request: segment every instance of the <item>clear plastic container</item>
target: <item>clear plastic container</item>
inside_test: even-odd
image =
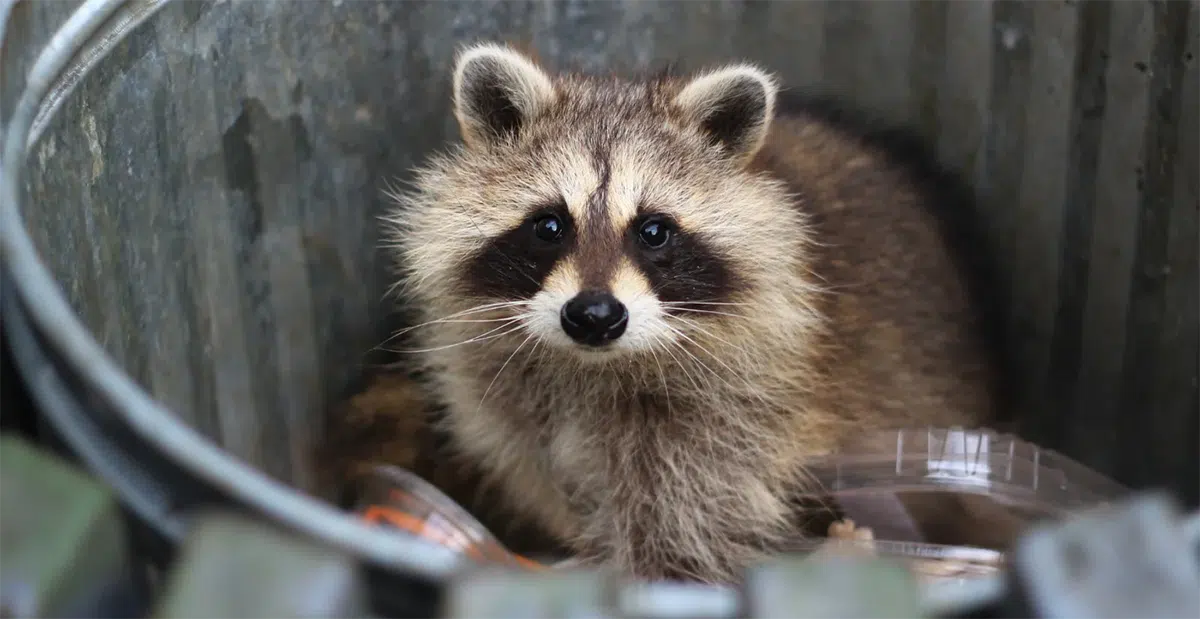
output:
[[[790,542],[785,550],[803,552],[850,550],[903,560],[923,582],[956,583],[996,574],[1004,565],[1004,551],[1029,524],[1114,500],[1127,493],[1123,487],[1061,455],[1006,434],[953,429],[903,430],[864,436],[835,455],[813,461],[805,468],[816,489],[798,498],[811,507],[810,533]],[[535,570],[553,567],[512,553],[469,513],[429,483],[407,470],[381,465],[360,485],[356,510],[370,522],[403,530],[460,552],[473,560]]]
[[[1124,494],[1126,489],[1111,480],[1056,452],[1036,446],[1011,435],[984,430],[940,429],[890,431],[866,436],[833,456],[813,462],[807,469],[828,491],[837,493],[939,489],[980,494],[1059,513],[1111,500]]]
[[[435,487],[410,471],[398,467],[382,465],[376,467],[360,482],[356,494],[356,512],[364,519],[373,524],[398,529],[454,550],[479,563],[508,565],[519,569],[534,570],[548,569],[546,565],[511,552],[472,515]]]
[[[826,508],[835,521],[829,524],[830,539],[808,537],[789,544],[789,550],[826,552],[847,549],[903,560],[922,581],[944,583],[993,575],[1003,568],[1005,550],[1031,524],[1124,497],[1127,489],[1062,455],[1008,435],[985,430],[925,429],[870,434],[832,456],[810,463],[806,470],[819,488],[800,497],[806,502]]]

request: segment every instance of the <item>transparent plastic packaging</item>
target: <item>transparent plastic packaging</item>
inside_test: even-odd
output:
[[[1125,494],[1126,488],[1062,455],[1010,435],[986,430],[923,429],[888,432],[865,436],[833,456],[816,461],[807,468],[830,492],[841,493],[886,490],[890,491],[939,489],[988,495],[998,499],[1059,513],[1111,500]]]
[[[806,469],[818,487],[801,498],[834,511],[839,520],[829,526],[830,539],[799,539],[788,545],[792,551],[864,551],[906,562],[921,580],[942,582],[984,577],[997,573],[1004,565],[1004,551],[1029,524],[1112,501],[1125,495],[1127,489],[1064,456],[1009,435],[985,430],[923,429],[871,434],[831,456],[811,463]]]
[[[799,497],[817,529],[788,543],[786,550],[797,552],[863,552],[904,561],[924,582],[959,582],[995,574],[1003,567],[1005,549],[1031,523],[1119,499],[1126,489],[1064,456],[1009,435],[984,430],[922,429],[869,434],[834,455],[812,461],[806,468],[813,489]],[[395,467],[379,466],[359,489],[357,511],[367,521],[397,528],[460,552],[473,560],[535,570],[553,567],[512,553],[463,508],[414,473]]]
[[[357,492],[356,511],[364,519],[373,524],[397,529],[451,549],[479,563],[508,565],[519,569],[534,570],[546,569],[545,565],[511,552],[472,515],[435,487],[410,471],[398,467],[381,465],[374,468],[371,474],[361,481]]]

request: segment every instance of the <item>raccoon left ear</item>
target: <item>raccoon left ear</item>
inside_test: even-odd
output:
[[[465,48],[459,53],[453,75],[453,92],[455,111],[467,146],[485,146],[496,143],[519,133],[530,120],[552,104],[556,96],[555,88],[549,76],[530,59],[507,46],[485,43]]]
[[[772,75],[753,66],[744,64],[722,68],[700,75],[685,85],[675,98],[674,103],[691,122],[697,123],[713,144],[722,146],[730,155],[744,163],[756,154],[763,142],[773,116],[778,84]]]

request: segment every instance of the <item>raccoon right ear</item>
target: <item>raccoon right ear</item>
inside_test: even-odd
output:
[[[486,43],[472,46],[461,51],[456,61],[453,77],[453,93],[455,114],[468,147],[487,147],[517,135],[529,120],[546,109],[556,98],[555,88],[549,76],[531,60],[510,48],[496,44]]]
[[[739,64],[710,71],[694,78],[682,88],[674,99],[674,103],[684,114],[687,119],[696,124],[714,146],[719,146],[737,160],[745,162],[754,156],[762,145],[773,117],[776,97],[779,87],[774,76],[750,64]]]

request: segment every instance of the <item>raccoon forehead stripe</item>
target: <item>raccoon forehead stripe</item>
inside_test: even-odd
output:
[[[589,228],[598,229],[606,225],[610,218],[609,213],[609,191],[612,178],[612,168],[606,152],[595,151],[592,158],[598,177],[596,185],[587,202],[583,225]]]
[[[613,153],[608,194],[607,211],[610,225],[617,229],[624,229],[638,214],[638,207],[643,199],[643,189],[648,172],[654,165],[638,152],[629,148],[620,148]]]
[[[607,215],[601,220],[592,220],[580,232],[572,261],[578,272],[582,289],[593,290],[608,290],[611,286],[613,274],[624,256],[624,235],[609,224]]]
[[[590,147],[590,161],[598,178],[595,186],[586,203],[584,210],[585,215],[579,226],[577,241],[572,262],[578,272],[581,290],[608,290],[611,277],[621,253],[621,237],[610,223],[609,202],[609,192],[612,175],[612,169],[609,159],[610,147],[603,141],[597,140]]]
[[[587,157],[571,149],[565,149],[547,155],[552,166],[557,190],[566,203],[572,217],[581,222],[587,219],[588,204],[597,187],[602,183],[601,177],[592,161]]]

